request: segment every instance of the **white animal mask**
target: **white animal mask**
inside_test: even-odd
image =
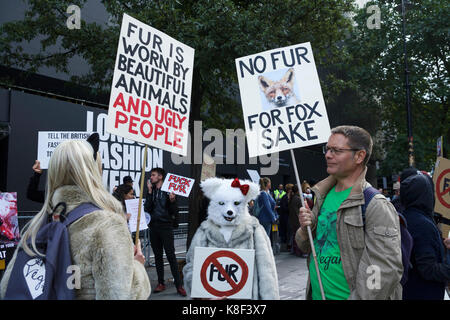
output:
[[[244,216],[249,216],[247,204],[251,200],[256,198],[259,193],[259,186],[256,184],[248,180],[209,178],[201,183],[201,187],[206,197],[210,199],[210,203],[208,207],[208,219],[221,226],[229,226],[238,225]]]

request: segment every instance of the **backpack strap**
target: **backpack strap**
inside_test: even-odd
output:
[[[373,198],[376,195],[381,193],[378,190],[371,186],[363,190],[364,198],[364,204],[362,205],[361,206],[362,217],[364,228],[365,226],[366,210],[370,202]]]
[[[68,215],[64,221],[62,223],[66,226],[70,226],[69,225],[85,215],[97,210],[101,210],[98,207],[91,203],[82,203],[82,204],[78,206],[74,209],[68,213]]]

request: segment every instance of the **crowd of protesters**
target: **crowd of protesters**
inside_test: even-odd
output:
[[[43,208],[31,221],[29,226],[23,236],[20,246],[32,256],[36,251],[35,246],[29,247],[23,242],[30,238],[33,243],[36,236],[35,230],[52,214],[56,204],[62,202],[68,206],[67,212],[85,202],[90,202],[100,209],[76,221],[68,227],[73,255],[73,262],[77,265],[82,265],[81,290],[76,291],[76,299],[147,299],[150,295],[150,284],[147,272],[144,267],[146,259],[141,250],[140,240],[133,246],[135,236],[123,222],[129,220],[131,216],[127,209],[126,200],[136,199],[131,176],[124,177],[122,184],[114,187],[112,195],[107,193],[101,179],[102,167],[98,151],[99,143],[98,133],[94,133],[85,141],[66,141],[56,148],[49,164],[47,176],[47,193],[43,190],[39,190],[39,183],[43,171],[40,166],[40,162],[36,160],[32,168],[34,172],[27,187],[27,198],[43,204]],[[178,222],[178,208],[175,195],[160,190],[166,172],[160,168],[153,168],[148,183],[144,214],[147,223],[151,230],[151,243],[155,256],[155,261],[158,277],[158,286],[153,290],[154,294],[165,290],[164,277],[163,248],[165,250],[175,282],[177,293],[182,296],[187,296],[182,285],[174,248],[173,229]],[[9,264],[6,272],[2,278],[0,296],[4,298],[17,252]]]
[[[385,189],[377,190],[366,181],[367,163],[372,152],[373,140],[365,129],[353,126],[342,126],[332,129],[330,138],[324,148],[328,177],[318,182],[280,185],[271,193],[271,180],[267,177],[260,178],[260,195],[249,203],[249,212],[257,218],[270,238],[273,232],[279,232],[279,239],[292,254],[306,258],[309,271],[306,299],[423,300],[442,300],[450,279],[450,239],[440,233],[434,208],[435,199],[432,178],[425,172],[409,167],[402,172],[398,182],[394,183],[392,198]],[[130,218],[125,201],[136,198],[131,177],[125,177],[122,184],[114,188],[113,194],[109,194],[103,186],[101,175],[102,168],[98,148],[98,134],[94,134],[86,141],[65,141],[57,147],[49,163],[46,191],[37,190],[42,172],[39,162],[35,162],[27,193],[28,198],[44,204],[42,209],[31,221],[21,239],[20,247],[32,256],[37,252],[35,242],[37,230],[51,217],[55,205],[65,201],[69,211],[85,201],[93,204],[99,209],[69,225],[69,231],[74,263],[82,268],[81,290],[77,290],[77,299],[148,299],[151,290],[148,275],[144,267],[146,259],[139,245],[133,245],[126,222]],[[160,190],[166,173],[162,168],[153,168],[147,185],[145,207],[150,233],[151,246],[154,252],[158,283],[153,292],[165,291],[163,254],[165,250],[178,295],[186,296],[175,255],[173,230],[178,225],[178,208],[176,195]],[[1,281],[0,298],[4,296],[17,254],[17,249]],[[369,286],[372,266],[379,271],[378,285]],[[410,237],[410,246],[405,248],[404,229]],[[312,246],[317,254],[317,261],[313,261]],[[279,229],[272,227],[279,224]]]
[[[278,230],[279,240],[283,251],[288,251],[298,256],[305,257],[307,256],[299,249],[294,240],[295,231],[300,227],[299,220],[299,210],[302,206],[300,194],[300,190],[297,184],[288,183],[287,185],[279,184],[276,190],[271,191],[271,180],[267,177],[260,178],[260,186],[261,192],[257,199],[249,204],[249,210],[250,214],[255,215],[263,226],[271,239],[273,236],[272,225],[278,225]],[[305,179],[301,186],[301,191],[306,202],[312,207],[312,196],[310,184]],[[260,208],[259,213],[255,213],[255,201],[259,203],[256,206]]]
[[[82,217],[68,226],[72,259],[73,264],[79,266],[81,275],[80,284],[80,289],[76,291],[76,298],[84,300],[99,299],[147,299],[150,294],[150,282],[144,265],[146,258],[141,251],[140,244],[133,246],[122,205],[119,201],[106,191],[103,185],[101,171],[101,163],[98,149],[92,141],[84,141],[68,140],[58,146],[51,157],[47,173],[47,185],[44,198],[35,198],[43,202],[43,207],[39,212],[30,222],[19,244],[19,248],[24,250],[30,256],[39,256],[41,248],[37,247],[36,240],[38,229],[48,221],[56,218],[54,211],[58,204],[65,203],[68,213],[83,203],[91,203],[95,206],[96,210]],[[0,297],[4,298],[8,288],[9,282],[18,253],[18,249],[9,263],[0,283]],[[34,195],[38,184],[32,184],[31,190]]]

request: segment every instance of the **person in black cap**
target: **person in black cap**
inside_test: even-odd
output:
[[[125,176],[123,179],[123,184],[129,184],[127,185],[133,186],[133,182],[134,182],[131,177],[132,176]]]
[[[123,185],[127,185],[132,187],[134,195],[136,195],[136,192],[134,188],[133,189],[133,184],[134,182],[131,176],[125,176],[123,179]],[[115,186],[114,191],[116,191],[117,186],[116,188]]]

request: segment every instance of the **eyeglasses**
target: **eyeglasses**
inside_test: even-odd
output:
[[[323,154],[327,154],[328,150],[329,152],[330,150],[331,154],[339,155],[343,153],[345,151],[358,151],[362,149],[351,149],[339,148],[329,147],[326,145],[324,146],[323,147]]]

